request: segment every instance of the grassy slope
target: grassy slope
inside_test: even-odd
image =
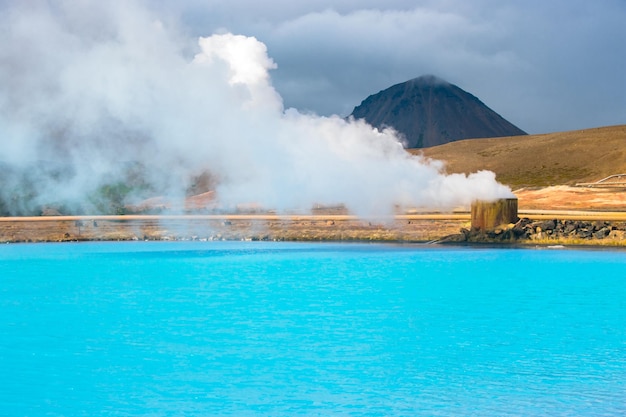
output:
[[[463,140],[425,149],[410,149],[410,153],[421,154],[427,157],[446,161],[447,173],[469,173],[487,169],[495,172],[499,181],[516,189],[523,187],[541,187],[555,185],[572,185],[582,182],[594,182],[610,175],[626,173],[626,125],[613,126],[547,134],[498,138]]]

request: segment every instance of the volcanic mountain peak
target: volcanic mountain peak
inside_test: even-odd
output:
[[[354,109],[351,116],[357,119],[362,118],[375,127],[392,126],[406,138],[406,147],[411,148],[429,147],[463,139],[524,135],[527,134],[501,117],[473,95],[450,83],[433,75],[425,75],[390,87],[376,94],[370,96]]]
[[[408,84],[423,86],[435,86],[439,85],[448,86],[451,84],[443,79],[431,74],[427,74],[407,81]],[[402,83],[397,85],[404,84]]]

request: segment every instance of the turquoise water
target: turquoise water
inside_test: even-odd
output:
[[[25,244],[0,246],[0,415],[5,416],[168,416],[251,415],[512,416],[614,416],[626,414],[626,251],[500,249],[417,246],[236,242],[144,242],[138,243]]]

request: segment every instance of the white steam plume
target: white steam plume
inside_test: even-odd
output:
[[[281,96],[273,89],[268,71],[276,67],[263,43],[252,37],[223,33],[191,41],[144,9],[127,2],[59,2],[32,3],[7,9],[0,19],[3,41],[0,48],[0,162],[17,174],[4,182],[1,197],[9,213],[20,212],[10,205],[25,176],[32,190],[32,201],[38,204],[54,201],[79,201],[102,185],[128,180],[128,162],[141,164],[141,175],[146,177],[142,197],[157,192],[182,198],[191,178],[209,170],[217,179],[217,194],[220,204],[227,207],[242,203],[252,203],[279,210],[311,208],[315,204],[344,204],[353,212],[364,215],[389,213],[394,206],[450,209],[477,200],[512,196],[509,188],[497,183],[493,173],[481,172],[470,175],[443,175],[443,164],[407,154],[391,130],[379,131],[361,121],[317,116],[283,108]],[[43,160],[63,168],[31,170]]]

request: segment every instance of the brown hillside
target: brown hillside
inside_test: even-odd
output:
[[[447,173],[469,173],[481,170],[490,170],[495,172],[498,180],[514,189],[525,187],[545,187],[557,185],[573,185],[583,182],[594,182],[614,174],[626,174],[626,125],[613,126],[547,134],[496,138],[463,140],[429,148],[408,150],[414,154],[422,154],[429,158],[445,161]]]

